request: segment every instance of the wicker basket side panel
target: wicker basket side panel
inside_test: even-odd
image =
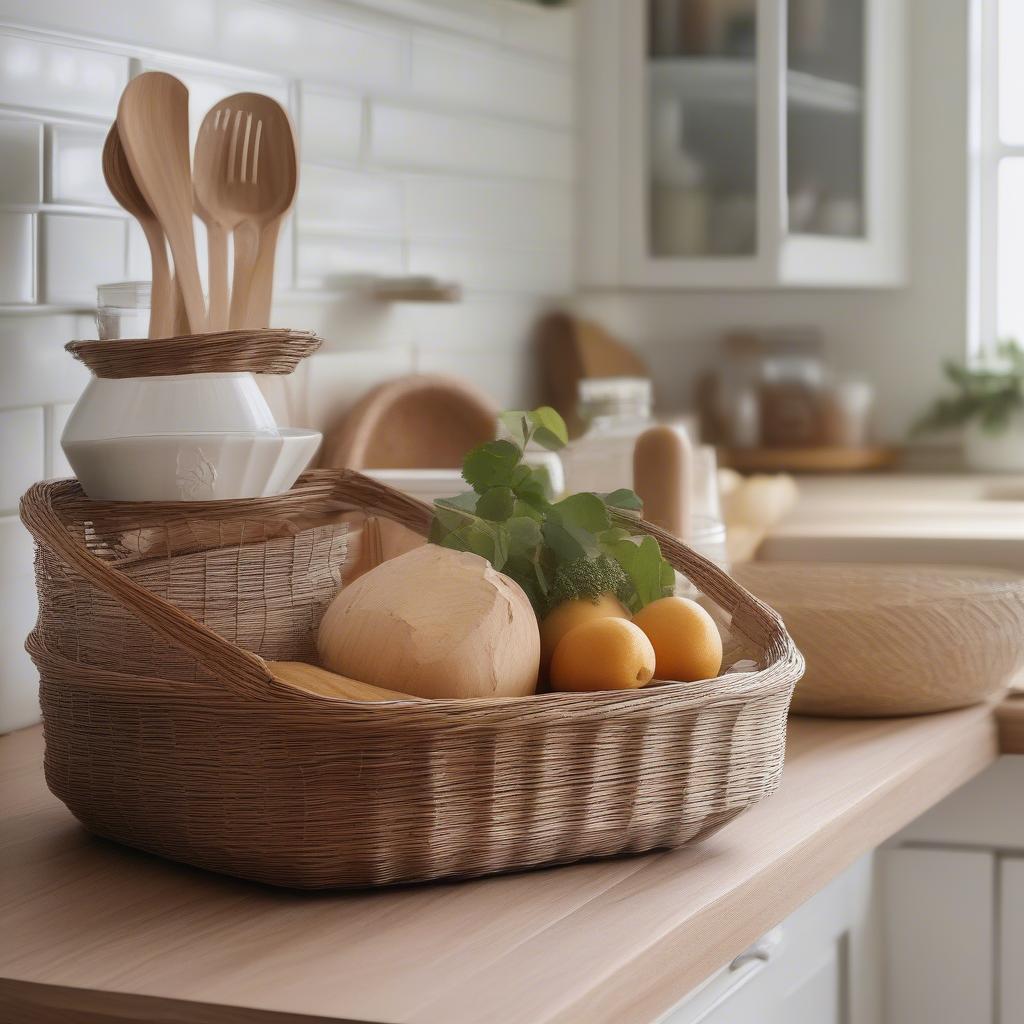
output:
[[[333,524],[270,540],[139,561],[125,560],[119,567],[124,574],[236,644],[271,660],[314,660],[316,628],[327,606],[340,589],[347,553],[347,525]],[[157,633],[110,597],[68,568],[45,546],[37,548],[36,571],[40,602],[38,630],[47,649],[80,664],[119,671],[126,674],[188,681],[207,677],[192,656]]]
[[[786,722],[773,701],[694,710],[649,707],[585,722],[534,720],[439,729],[423,718],[413,727],[368,730],[337,716],[317,718],[295,709],[259,713],[207,682],[168,685],[154,679],[148,691],[129,680],[71,666],[65,672],[44,667],[42,693],[47,739],[46,768],[49,785],[89,829],[129,845],[205,868],[281,885],[316,888],[478,875],[681,844],[709,834],[775,788]]]

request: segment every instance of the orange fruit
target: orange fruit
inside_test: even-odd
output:
[[[625,617],[591,618],[565,633],[555,649],[550,668],[550,679],[553,689],[575,691],[641,688],[652,678],[655,665],[655,651],[643,632]]]
[[[541,666],[543,671],[549,666],[555,650],[561,640],[570,630],[584,622],[594,619],[612,617],[628,619],[628,612],[612,593],[601,594],[594,602],[585,598],[566,601],[554,608],[540,624],[541,649]]]
[[[633,617],[633,623],[646,634],[656,653],[655,673],[658,679],[690,682],[716,677],[720,672],[723,653],[721,635],[711,615],[695,601],[676,596],[669,596],[650,602]]]

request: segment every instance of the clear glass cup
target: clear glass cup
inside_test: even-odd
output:
[[[99,285],[97,289],[97,304],[96,321],[99,340],[137,339],[148,337],[151,301],[151,283],[147,281],[129,281]]]

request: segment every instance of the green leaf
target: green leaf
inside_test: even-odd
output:
[[[599,495],[607,506],[618,509],[630,511],[642,511],[643,505],[642,501],[634,491],[626,488],[621,488],[611,492]]]
[[[566,425],[560,414],[550,406],[542,406],[529,413],[527,418],[533,429],[533,440],[548,450],[557,450],[565,446],[568,442],[568,434]]]
[[[550,507],[549,494],[549,488],[546,484],[546,474],[542,475],[532,467],[524,464],[517,467],[514,477],[512,488],[518,498],[529,503],[540,510],[545,511]]]
[[[524,450],[529,440],[532,429],[527,412],[516,410],[502,412],[499,416],[499,421],[508,433],[512,441]]]
[[[532,504],[528,501],[516,499],[513,509],[513,517],[527,517],[537,522],[543,522],[545,518],[545,514],[544,510]]]
[[[576,532],[549,518],[542,526],[542,532],[545,543],[550,547],[558,561],[574,561],[579,558],[586,557],[589,552],[585,541],[580,538]]]
[[[585,530],[595,534],[610,528],[611,522],[607,507],[599,496],[593,493],[583,492],[568,497],[552,505],[552,513],[562,525]]]
[[[511,488],[506,486],[498,486],[490,488],[483,492],[476,504],[475,510],[477,515],[484,519],[496,522],[502,522],[508,519],[513,513],[515,502],[515,496]]]
[[[670,592],[667,582],[667,574],[663,577],[663,566],[668,565],[662,557],[659,545],[653,537],[645,536],[638,544],[630,540],[623,540],[616,543],[613,549],[613,555],[631,579],[635,592],[635,601],[631,602],[631,610],[636,611]],[[671,579],[674,585],[674,572]]]
[[[521,458],[521,450],[514,444],[508,441],[500,440],[486,442],[469,453],[464,460],[462,476],[476,492],[481,493],[492,487],[511,485],[512,475]]]
[[[473,513],[475,511],[478,498],[476,491],[466,491],[450,498],[441,498],[434,500],[435,507],[454,509]]]

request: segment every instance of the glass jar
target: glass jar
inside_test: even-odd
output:
[[[652,384],[648,378],[610,377],[579,380],[580,415],[588,424],[587,432],[564,448],[562,458],[567,493],[590,491],[601,493],[633,487],[633,453],[637,437],[652,424]]]
[[[97,304],[96,323],[99,340],[137,339],[148,337],[151,300],[151,283],[147,281],[130,281],[99,285],[97,289]]]

